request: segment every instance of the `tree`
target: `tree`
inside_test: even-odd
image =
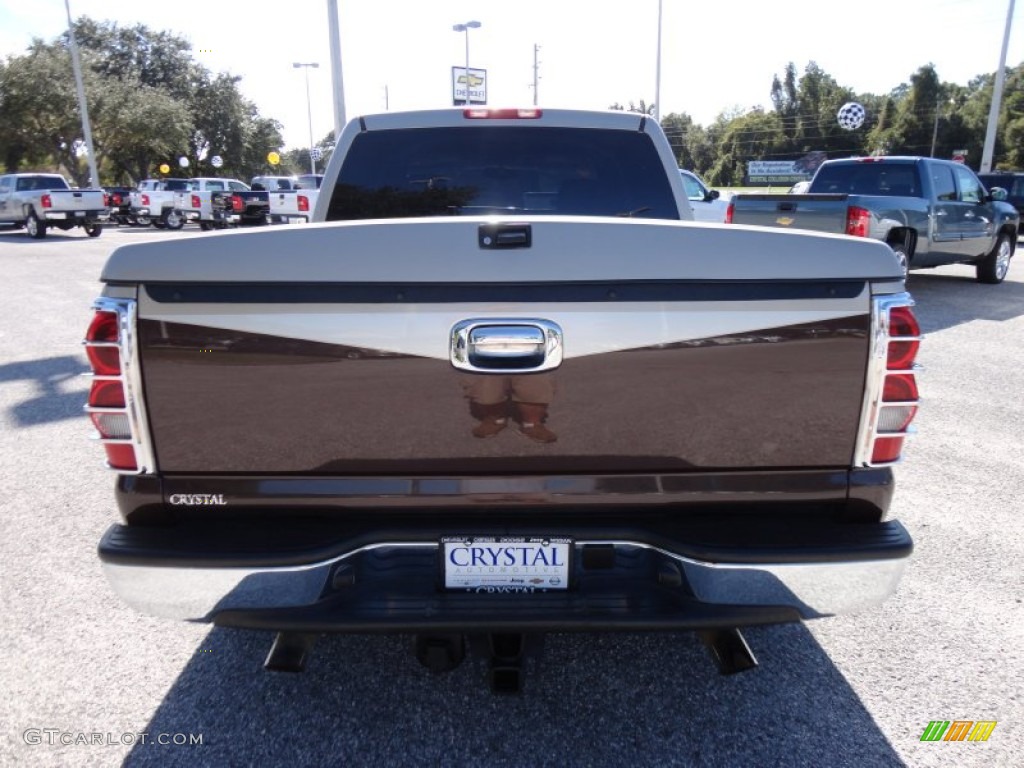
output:
[[[929,64],[919,68],[911,77],[909,92],[898,102],[892,129],[892,135],[898,154],[929,155],[936,116],[942,105],[942,87],[933,65]]]
[[[80,183],[84,181],[79,166],[77,152],[81,135],[81,124],[76,97],[71,82],[71,60],[59,49],[35,40],[26,55],[9,59],[3,71],[2,89],[4,108],[4,125],[7,171],[14,172],[23,161],[63,168]]]
[[[617,102],[613,104],[608,108],[611,110],[643,114],[649,116],[654,114],[655,105],[653,103],[648,106],[642,98],[637,105],[631,100],[628,107],[624,107]]]
[[[255,105],[242,97],[237,86],[240,78],[224,74],[212,75],[192,59],[189,42],[168,32],[155,32],[144,26],[120,27],[114,22],[96,22],[84,16],[75,22],[75,34],[81,48],[86,95],[90,108],[94,148],[101,178],[120,181],[144,178],[164,161],[177,167],[179,157],[188,157],[191,170],[214,173],[207,159],[218,153],[227,161],[220,172],[243,176],[262,169],[268,151],[282,147],[279,122],[261,117]],[[63,168],[82,185],[87,175],[81,154],[82,130],[72,78],[67,35],[62,35],[49,43],[36,39],[26,55],[10,58],[0,72],[0,96],[5,110],[0,133],[0,146],[7,169],[14,170],[26,163]]]
[[[724,123],[721,139],[718,143],[716,161],[707,174],[707,181],[714,186],[736,186],[742,184],[746,171],[746,164],[751,160],[777,157],[785,150],[786,140],[778,115],[760,110],[754,110],[728,119],[723,115],[718,120]]]

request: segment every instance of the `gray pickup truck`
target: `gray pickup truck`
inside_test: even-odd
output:
[[[825,161],[819,168],[805,194],[744,194],[733,197],[726,222],[838,233],[883,240],[893,249],[905,270],[961,263],[974,265],[979,282],[1002,283],[1016,248],[1020,214],[1008,203],[1006,190],[996,187],[989,191],[969,167],[956,162],[920,157],[871,157]]]
[[[105,192],[101,189],[72,189],[64,177],[53,173],[16,173],[0,175],[0,224],[7,224],[19,228],[24,226],[28,235],[35,239],[44,239],[48,228],[53,227],[66,231],[81,226],[90,238],[101,235],[103,223],[109,220],[109,210]]]
[[[127,603],[151,615],[278,632],[266,666],[297,671],[320,632],[393,632],[417,635],[416,656],[432,670],[454,666],[470,648],[497,691],[516,691],[544,632],[696,630],[725,672],[754,665],[738,627],[815,618],[875,606],[893,592],[912,551],[910,535],[889,513],[894,471],[918,406],[915,366],[919,329],[897,260],[883,243],[862,239],[694,222],[675,158],[658,122],[629,113],[468,109],[370,115],[352,120],[338,140],[310,226],[265,228],[122,246],[110,256],[85,344],[94,375],[87,407],[116,480],[118,518],[101,540],[99,554],[112,587]]]

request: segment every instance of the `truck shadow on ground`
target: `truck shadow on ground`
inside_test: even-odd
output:
[[[779,765],[904,765],[851,687],[805,627],[793,624],[744,630],[762,666],[734,676],[721,676],[695,634],[549,634],[541,668],[526,679],[522,695],[494,695],[469,659],[451,673],[432,674],[414,660],[411,636],[322,636],[304,674],[263,672],[261,666],[272,639],[271,633],[213,629],[190,660],[149,723],[138,729],[153,734],[202,733],[204,743],[194,746],[136,745],[123,764],[129,766],[265,764],[270,765],[606,766],[641,765]]]
[[[939,331],[975,320],[986,320],[996,322],[1011,320],[1024,314],[1024,283],[1009,280],[997,285],[979,283],[974,278],[972,269],[964,267],[951,267],[949,273],[926,271],[912,272],[907,282],[907,289],[917,302],[915,311],[924,333]],[[1011,264],[1011,273],[1024,267]],[[962,270],[964,275],[954,274]]]
[[[11,406],[9,412],[16,426],[26,427],[50,423],[66,419],[83,419],[83,407],[87,398],[87,384],[82,375],[89,370],[82,359],[74,356],[61,356],[0,365],[0,386],[14,382],[35,382],[36,387],[35,396]]]
[[[48,232],[45,238],[39,239],[30,238],[23,230],[5,230],[0,233],[0,246],[23,246],[34,247],[45,243],[52,238],[87,241],[91,239],[82,230],[77,230]]]

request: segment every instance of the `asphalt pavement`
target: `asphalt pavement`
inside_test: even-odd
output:
[[[909,283],[923,330],[920,429],[896,471],[895,515],[915,537],[915,555],[896,595],[882,606],[864,613],[744,632],[761,666],[730,678],[721,676],[694,634],[550,635],[542,665],[518,696],[492,695],[473,664],[439,676],[416,664],[408,636],[329,636],[320,641],[304,674],[265,673],[262,667],[272,636],[139,616],[113,596],[100,570],[95,544],[117,516],[109,474],[82,409],[87,387],[82,342],[103,261],[117,244],[200,236],[191,225],[181,232],[113,227],[94,240],[75,230],[32,241],[22,232],[0,231],[0,272],[4,277],[0,339],[0,441],[2,534],[0,538],[0,654],[0,766],[100,766],[577,766],[1020,766],[1024,749],[1024,352],[1024,264],[1015,263],[1002,286],[981,285],[967,266],[912,273]],[[921,742],[926,726],[933,721],[996,721],[987,742]]]

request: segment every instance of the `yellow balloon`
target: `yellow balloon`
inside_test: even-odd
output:
[[[277,165],[280,161],[280,155],[276,151],[272,151],[268,153],[267,158],[268,162],[272,165]]]
[[[160,165],[159,169],[161,173],[165,174],[169,173],[171,167],[167,164],[165,163]]]

